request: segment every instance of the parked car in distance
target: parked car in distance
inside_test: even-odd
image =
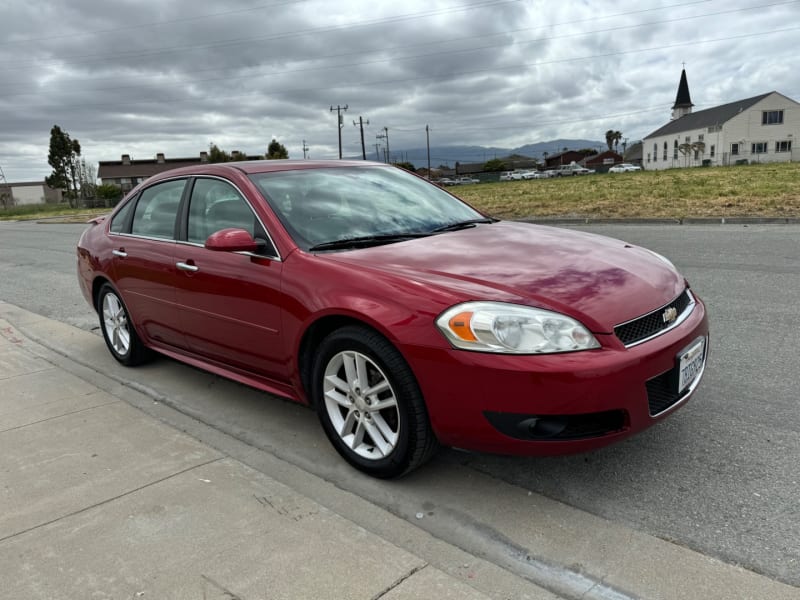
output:
[[[440,178],[436,183],[443,186],[450,186],[457,185],[457,181],[453,179],[444,177],[446,178]]]
[[[558,174],[557,170],[553,169],[547,169],[542,172],[543,174],[546,178],[556,177],[559,175]]]
[[[463,177],[459,177],[456,181],[456,184],[463,185],[471,184],[480,183],[480,179],[467,176],[461,176]]]
[[[135,187],[107,217],[93,218],[77,244],[78,282],[85,299],[98,313],[102,335],[113,359],[127,366],[139,365],[155,352],[313,408],[334,449],[351,465],[376,477],[397,477],[426,463],[440,444],[476,451],[524,455],[553,455],[593,450],[624,439],[659,422],[685,404],[698,388],[708,358],[708,323],[704,303],[668,259],[644,248],[589,233],[490,218],[441,188],[397,167],[362,161],[269,160],[195,165],[157,174]],[[670,429],[647,441],[653,453],[668,453]],[[683,436],[671,443],[692,443]]]
[[[574,162],[573,162],[568,165],[562,165],[558,168],[557,173],[558,176],[567,176],[584,175],[591,174],[595,173],[595,170],[586,168],[581,166]]]
[[[640,166],[628,163],[621,163],[611,167],[608,171],[610,173],[621,173],[628,172],[641,171],[642,169]]]
[[[499,179],[501,181],[513,181],[512,172],[504,172],[500,174]]]
[[[548,177],[543,172],[534,170],[532,171],[528,171],[523,174],[523,179],[529,180],[530,179],[539,179]]]

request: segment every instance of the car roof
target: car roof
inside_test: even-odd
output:
[[[389,167],[384,163],[369,161],[343,160],[311,160],[288,159],[284,160],[268,160],[240,161],[220,163],[203,163],[175,169],[158,174],[154,179],[186,175],[209,174],[221,174],[237,171],[241,173],[250,174],[284,171],[329,168],[366,167]]]

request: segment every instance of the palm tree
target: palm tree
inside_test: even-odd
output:
[[[605,134],[605,139],[608,146],[610,152],[613,148],[615,134],[614,130],[607,130]]]

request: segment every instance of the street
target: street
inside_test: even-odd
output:
[[[445,450],[420,472],[392,484],[374,481],[353,472],[334,454],[310,411],[164,358],[124,374],[169,405],[239,442],[267,451],[399,515],[426,515],[417,523],[435,536],[470,551],[492,539],[485,531],[503,532],[487,507],[479,511],[481,498],[469,497],[471,478],[529,491],[643,533],[661,538],[795,586],[800,586],[800,424],[795,387],[800,369],[800,355],[796,352],[797,299],[800,295],[800,225],[590,225],[575,228],[611,236],[658,251],[672,260],[707,304],[711,325],[711,356],[704,380],[693,400],[664,423],[620,444],[590,454],[539,459],[492,456]],[[75,272],[75,245],[83,225],[0,222],[0,299],[83,330],[97,330],[97,318],[79,292]],[[118,368],[109,354],[107,369]],[[78,356],[85,348],[75,346],[70,352]],[[480,522],[463,517],[481,513]],[[484,546],[486,556],[498,549]]]

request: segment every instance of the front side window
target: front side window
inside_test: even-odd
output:
[[[205,178],[197,178],[193,186],[189,204],[187,227],[187,241],[203,245],[211,234],[224,229],[232,228],[245,230],[257,241],[265,242],[265,248],[258,253],[275,254],[266,232],[250,206],[234,186],[224,180]]]
[[[767,153],[767,142],[758,142],[751,145],[751,153],[755,154]]]
[[[791,140],[786,141],[776,141],[775,152],[791,152]]]
[[[712,159],[715,155],[715,145],[712,144],[710,147],[710,157],[712,157]]]
[[[283,171],[250,175],[283,224],[299,246],[308,249],[321,244],[359,238],[415,237],[433,234],[435,229],[472,220],[483,220],[484,216],[438,187],[399,169],[386,167],[356,167]]]
[[[181,179],[164,182],[154,185],[144,190],[139,197],[134,213],[131,229],[132,234],[165,239],[174,239],[177,214],[186,181]]]
[[[766,111],[762,112],[762,125],[783,124],[783,110],[775,110],[773,111]]]
[[[738,143],[732,143],[731,146],[731,155],[739,155],[739,150],[740,144]]]

